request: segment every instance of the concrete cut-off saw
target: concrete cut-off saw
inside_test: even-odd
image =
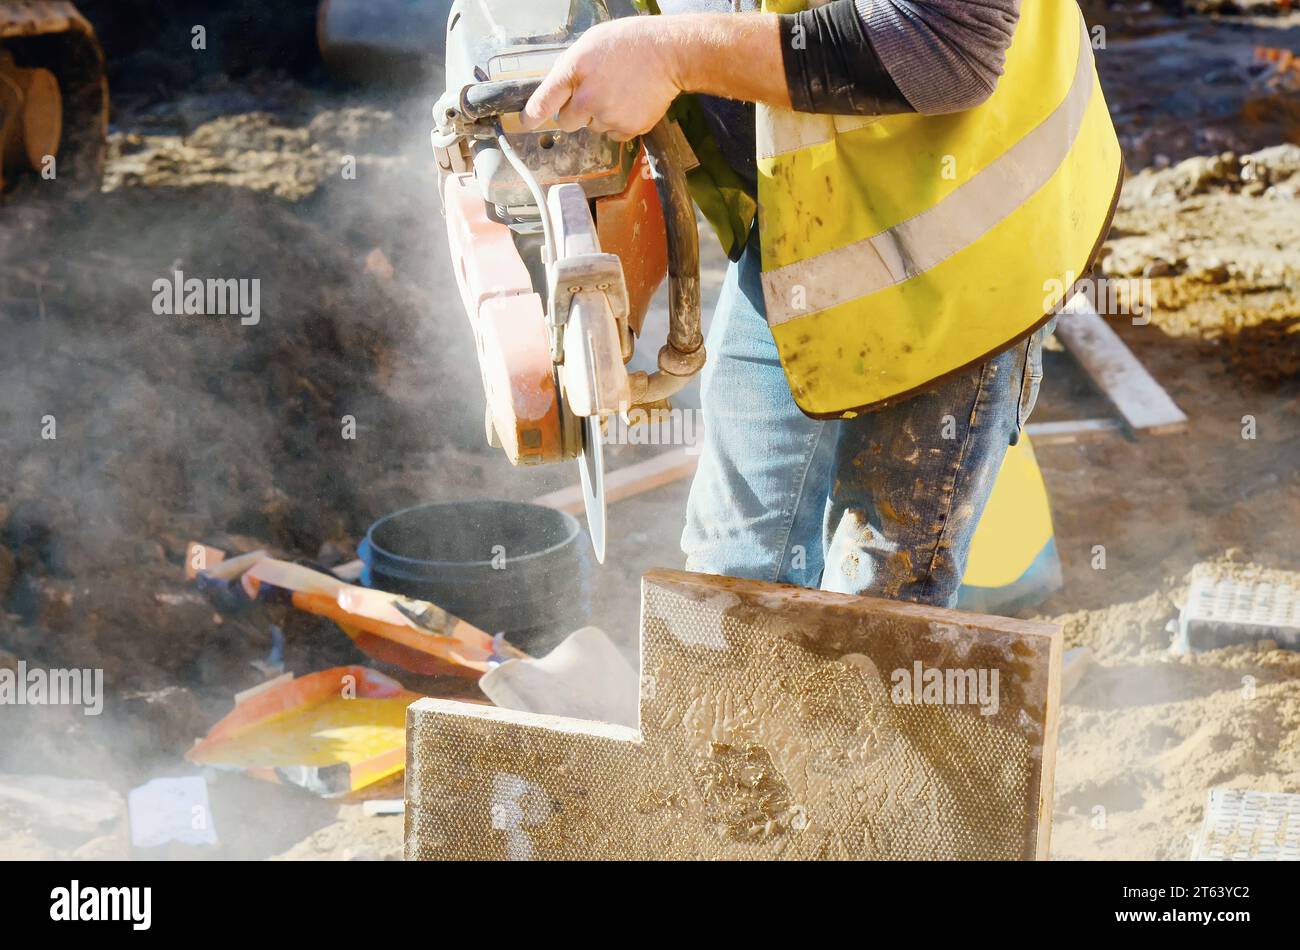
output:
[[[567,134],[551,123],[524,132],[518,115],[552,64],[584,30],[611,17],[611,5],[599,0],[458,0],[451,6],[446,33],[446,92],[434,107],[433,142],[452,258],[461,297],[473,330],[486,400],[485,424],[488,440],[517,465],[578,461],[588,527],[598,560],[605,559],[605,511],[602,430],[610,416],[653,418],[702,368],[705,356],[700,327],[698,231],[685,176],[695,160],[679,128],[667,117],[646,135],[625,143],[586,128]],[[669,283],[668,333],[654,372],[627,371],[652,297],[667,275]]]

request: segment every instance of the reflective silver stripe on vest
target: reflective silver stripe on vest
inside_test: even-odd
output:
[[[774,158],[804,149],[832,142],[838,135],[853,132],[879,122],[884,116],[830,115],[795,113],[766,106],[760,103],[756,110],[756,153],[759,161]]]
[[[1012,214],[1048,182],[1069,155],[1079,132],[1094,90],[1094,71],[1089,36],[1081,23],[1081,45],[1076,73],[1065,98],[1052,113],[1001,156],[934,206],[889,229],[851,244],[763,273],[768,323],[773,326],[883,290],[925,272],[972,244]]]

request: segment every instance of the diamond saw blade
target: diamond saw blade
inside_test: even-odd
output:
[[[605,557],[605,543],[606,507],[602,432],[599,416],[583,417],[583,447],[578,459],[583,500],[588,528],[597,561],[603,565]]]

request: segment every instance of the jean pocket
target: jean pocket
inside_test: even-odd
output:
[[[1049,325],[1031,335],[1025,345],[1026,349],[1017,414],[1017,430],[1023,430],[1037,402],[1043,377],[1043,341],[1053,328]]]

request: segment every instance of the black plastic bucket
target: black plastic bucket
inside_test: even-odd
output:
[[[577,520],[566,512],[521,502],[476,501],[421,505],[395,512],[373,523],[358,551],[364,565],[362,584],[431,602],[490,633],[503,633],[511,643],[538,656],[586,623],[590,612],[589,543]]]

